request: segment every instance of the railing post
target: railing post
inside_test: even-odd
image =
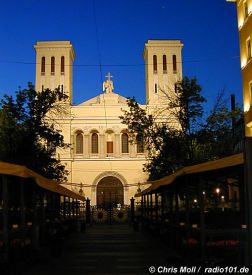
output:
[[[134,223],[135,215],[135,203],[134,205],[135,199],[133,197],[129,200],[131,201],[131,206],[130,210],[131,216],[131,223]]]
[[[32,246],[34,251],[37,252],[39,251],[39,247],[40,245],[39,241],[40,233],[40,227],[38,217],[38,211],[39,197],[38,190],[36,190],[36,184],[34,181],[32,186],[33,190],[33,213],[32,230]]]
[[[199,175],[199,186],[200,204],[200,234],[201,252],[201,261],[203,262],[205,261],[206,253],[205,248],[206,250],[205,243],[206,239],[205,230],[205,217],[204,206],[203,189],[203,180],[201,175]]]
[[[144,213],[144,195],[142,195],[141,198],[141,221],[143,219]]]
[[[90,204],[90,200],[88,197],[86,200],[86,223],[89,224],[90,224],[91,220],[91,213]]]
[[[20,206],[21,222],[21,229],[23,241],[25,240],[26,231],[25,230],[26,225],[25,224],[26,215],[25,204],[24,186],[24,180],[22,177],[20,180]]]

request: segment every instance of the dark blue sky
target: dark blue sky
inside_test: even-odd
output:
[[[114,77],[114,83],[115,91],[125,96],[135,96],[141,103],[145,102],[145,80],[142,54],[145,41],[149,39],[180,39],[184,42],[183,55],[183,75],[196,76],[203,89],[203,94],[208,100],[208,106],[210,107],[216,94],[224,87],[227,96],[232,93],[236,94],[238,102],[242,102],[242,92],[239,53],[239,46],[235,5],[224,0],[83,0],[14,0],[5,2],[1,5],[0,16],[1,35],[0,48],[0,97],[5,93],[14,93],[18,86],[25,88],[28,81],[35,82],[35,53],[33,46],[37,41],[54,40],[70,40],[74,46],[76,57],[74,69],[73,87],[74,91],[74,103],[79,103],[96,95],[101,92],[101,78],[99,66],[99,45],[102,67],[102,79],[109,70]],[[97,40],[94,13],[96,17],[99,44]],[[94,1],[96,7],[94,12]]]

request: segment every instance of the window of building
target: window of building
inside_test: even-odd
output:
[[[122,137],[122,145],[121,143],[122,147],[122,153],[129,153],[129,146],[128,135],[127,133],[123,133],[121,139]]]
[[[178,93],[178,87],[176,82],[174,85],[174,89],[175,93]]]
[[[55,72],[55,57],[51,57],[51,74],[54,74]]]
[[[114,134],[112,130],[107,130],[106,132],[107,148],[107,153],[109,157],[109,154],[113,154],[113,144]]]
[[[56,147],[54,143],[50,142],[48,142],[47,147],[48,151],[52,153],[52,154],[56,154]]]
[[[139,134],[138,134],[136,138],[137,144],[137,153],[144,153],[144,149],[143,136]]]
[[[64,92],[64,85],[61,85],[61,92]]]
[[[42,57],[41,60],[41,74],[44,75],[45,73],[45,57]]]
[[[65,58],[63,55],[61,58],[61,74],[64,74],[65,70]]]
[[[173,73],[177,73],[177,60],[176,55],[173,55],[172,59],[173,61]]]
[[[113,152],[113,141],[107,141],[107,152],[108,154],[112,154]]]
[[[157,57],[155,54],[153,57],[153,69],[154,73],[157,73]]]
[[[249,13],[248,10],[248,5],[247,0],[243,2],[244,16],[246,18],[247,18]]]
[[[83,154],[83,137],[82,132],[77,132],[76,135],[76,154]]]
[[[157,95],[158,89],[157,88],[157,84],[155,83],[154,87],[154,91]]]
[[[246,42],[248,43],[246,43],[247,45],[247,60],[250,60],[252,55],[251,48],[251,40],[249,37]]]
[[[42,89],[41,87],[42,93],[44,90],[44,85],[42,85]]]
[[[91,137],[91,150],[92,154],[98,154],[98,135],[97,133],[93,133]]]
[[[167,71],[167,60],[166,55],[163,55],[163,73],[165,73],[166,75]]]

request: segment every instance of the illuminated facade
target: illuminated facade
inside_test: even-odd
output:
[[[66,92],[70,98],[65,107],[69,114],[57,117],[57,124],[63,135],[65,142],[71,144],[69,148],[55,152],[69,172],[68,180],[72,189],[79,192],[80,186],[73,185],[82,183],[85,196],[90,198],[92,205],[107,203],[118,204],[129,204],[130,198],[134,196],[138,188],[138,183],[146,182],[147,174],[143,172],[143,164],[147,161],[143,146],[140,142],[135,144],[130,143],[126,127],[119,118],[123,110],[127,109],[126,98],[115,92],[111,74],[106,75],[107,79],[103,84],[103,93],[77,105],[72,105],[72,67],[75,56],[73,47],[69,41],[53,41],[49,42],[39,42],[35,45],[36,55],[36,90],[40,91],[46,88],[54,89],[58,87]],[[152,110],[162,105],[160,89],[169,89],[170,94],[174,92],[175,83],[182,76],[181,53],[183,44],[178,40],[150,40],[145,44],[144,55],[146,66],[146,100],[149,104],[141,106]]]
[[[238,26],[240,38],[240,52],[241,64],[243,87],[244,112],[245,116],[245,135],[252,138],[252,0],[226,0],[229,2],[236,2],[237,8]]]

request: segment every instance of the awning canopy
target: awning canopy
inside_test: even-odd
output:
[[[48,179],[44,177],[29,169],[24,166],[13,164],[12,163],[0,162],[0,174],[5,175],[10,175],[19,177],[24,178],[33,178],[35,181],[40,187],[45,189],[59,194],[65,196],[69,197],[83,201],[85,201],[85,198],[77,193],[74,192],[60,185],[62,183],[52,180]]]
[[[159,187],[171,184],[176,178],[189,174],[194,174],[217,170],[243,164],[244,162],[242,153],[230,156],[221,159],[210,161],[195,165],[185,167],[179,170],[173,174],[167,176],[161,179],[154,181],[147,182],[152,185],[146,189],[142,191],[142,194],[146,194],[151,192],[159,188]]]

